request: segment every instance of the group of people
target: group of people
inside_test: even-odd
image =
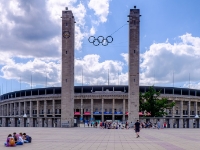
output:
[[[25,143],[31,143],[32,139],[31,136],[30,136],[25,133],[22,134],[22,133],[17,134],[15,131],[12,136],[12,134],[9,134],[7,138],[5,143],[3,144],[7,147],[13,147],[17,145],[23,145]]]
[[[91,121],[90,123],[89,121],[86,123],[84,123],[88,125],[89,128],[90,126],[93,127],[97,127],[98,126],[98,122]]]
[[[128,125],[127,122],[124,126],[121,122],[114,122],[106,121],[104,122],[100,122],[99,126],[100,126],[101,129],[127,129]]]
[[[163,128],[167,128],[167,124],[165,121],[162,125],[159,120],[155,123],[151,123],[150,121],[141,123],[141,127],[144,128],[151,128],[156,129],[157,128],[158,129]]]

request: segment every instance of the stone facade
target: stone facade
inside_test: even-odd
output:
[[[130,10],[129,19],[129,77],[129,87],[128,100],[129,98],[128,105],[128,110],[129,114],[128,117],[129,123],[131,122],[135,122],[139,117],[138,113],[139,111],[139,53],[140,55],[139,46],[139,38],[140,20],[140,10],[135,8]]]
[[[32,96],[13,98],[7,99],[0,101],[0,125],[7,127],[61,127],[61,94],[53,94],[55,95]],[[96,93],[76,93],[74,96],[74,100],[73,119],[76,118],[78,123],[92,120],[91,118],[95,121],[104,121],[109,120],[116,121],[120,121],[124,122],[128,120],[128,93],[116,93],[111,91],[106,93],[104,91]],[[189,96],[169,94],[161,94],[161,97],[167,97],[170,103],[173,101],[177,104],[170,110],[165,111],[169,113],[166,117],[162,118],[146,118],[144,116],[140,116],[140,121],[150,121],[155,123],[159,119],[163,122],[167,122],[168,127],[188,128],[199,127],[199,118],[195,118],[196,115],[200,115],[200,96]],[[46,109],[48,111],[43,111]],[[21,107],[26,106],[28,107]],[[26,114],[26,116],[23,115]]]
[[[61,126],[64,127],[72,127],[74,119],[73,120],[74,96],[74,38],[75,22],[74,17],[72,13],[72,11],[66,10],[64,11],[62,11],[62,93],[61,100],[62,98],[61,105],[61,117]]]

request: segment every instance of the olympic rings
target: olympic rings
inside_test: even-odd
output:
[[[103,46],[107,46],[108,44],[113,42],[113,37],[112,36],[108,36],[105,38],[102,36],[98,36],[98,38],[93,37],[95,36],[90,36],[88,39],[89,43],[93,43],[94,46],[99,46],[99,44],[102,44]]]

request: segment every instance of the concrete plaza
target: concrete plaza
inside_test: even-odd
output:
[[[9,133],[18,132],[25,132],[29,135],[31,135],[33,140],[32,143],[22,145],[11,149],[17,149],[24,150],[22,149],[31,150],[166,150],[181,150],[185,149],[192,150],[200,150],[200,129],[159,129],[161,130],[153,129],[142,129],[140,134],[140,138],[136,138],[136,136],[133,129],[123,129],[119,130],[113,129],[85,128],[84,127],[78,128],[25,128],[15,127],[17,128],[9,127],[0,127],[0,139],[1,143],[0,150],[9,149],[9,148],[3,146],[7,136]]]

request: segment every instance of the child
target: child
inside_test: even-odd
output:
[[[11,134],[9,134],[7,138],[7,140],[5,144],[3,144],[7,147],[11,147],[16,146],[15,143],[15,141]]]
[[[23,145],[24,141],[22,138],[22,133],[19,133],[18,141],[17,141],[16,145]]]

